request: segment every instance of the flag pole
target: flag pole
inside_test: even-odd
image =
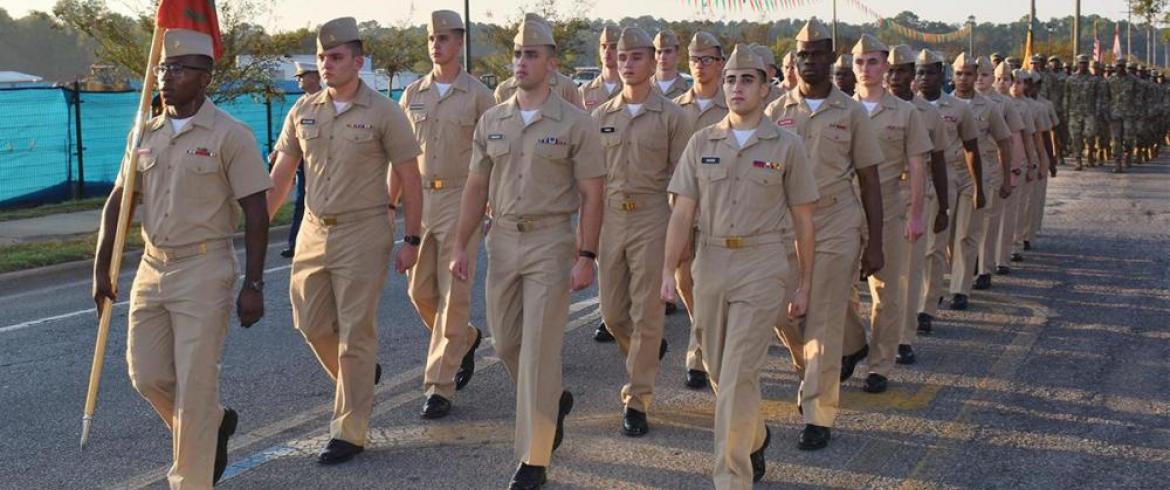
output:
[[[109,272],[112,290],[117,291],[118,278],[131,217],[130,213],[134,196],[138,155],[137,149],[140,143],[143,127],[149,118],[150,105],[156,79],[154,71],[160,59],[164,29],[156,24],[152,38],[147,67],[143,77],[143,84],[133,129],[132,137],[126,148],[125,164],[121,170],[123,188]],[[106,346],[114,303],[108,299],[103,299],[102,306],[83,417],[83,423],[80,445],[83,450],[87,444],[95,410]]]

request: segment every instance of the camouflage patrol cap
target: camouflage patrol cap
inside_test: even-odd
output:
[[[1025,81],[1033,81],[1033,76],[1031,72],[1027,70],[1020,68],[1022,69],[1016,69],[1012,71],[1012,75],[1016,80]]]
[[[439,10],[432,12],[430,21],[427,26],[428,35],[440,32],[445,32],[455,30],[464,30],[464,25],[459,14],[450,10]]]
[[[1037,63],[1044,63],[1045,59],[1044,55],[1040,54],[1034,54],[1031,58],[1030,62],[1034,64]]]
[[[318,51],[324,51],[354,41],[360,41],[359,33],[356,21],[353,17],[343,17],[328,21],[320,27],[317,39]]]
[[[900,44],[892,47],[887,58],[888,64],[893,65],[911,64],[915,63],[915,55],[912,49],[908,45]]]
[[[890,48],[873,35],[864,32],[858,42],[852,47],[851,54],[856,55],[871,52],[889,52]]]
[[[1060,58],[1056,55],[1052,55],[1047,58],[1048,63],[1049,62],[1061,62]]]
[[[750,45],[741,43],[736,45],[728,59],[728,60],[722,71],[753,69],[766,73],[767,71],[762,60],[755,53]]]
[[[599,43],[605,45],[618,43],[621,32],[618,27],[606,25],[602,30],[599,37]]]
[[[990,59],[985,56],[980,56],[976,59],[977,71],[978,74],[994,74],[995,65],[991,61]]]
[[[713,48],[719,49],[722,53],[722,46],[714,35],[704,31],[695,32],[688,47],[688,52],[693,55],[700,51]]]
[[[922,49],[918,54],[915,60],[916,65],[920,65],[941,64],[945,62],[943,56],[938,52],[927,49]]]
[[[513,40],[513,44],[517,46],[539,46],[543,45],[555,47],[551,26],[541,17],[535,14],[526,14],[524,21],[522,21]]]
[[[1076,62],[1079,63],[1086,63],[1090,62],[1090,58],[1088,55],[1084,54],[1080,54],[1076,56]]]
[[[824,24],[815,17],[811,17],[806,23],[794,39],[800,42],[811,42],[831,39],[831,34]]]
[[[1139,66],[1137,62],[1133,61],[1130,61],[1126,63],[1126,68],[1130,70],[1136,70]]]
[[[652,40],[647,32],[637,27],[623,28],[616,45],[619,51],[624,51],[642,48],[654,49],[654,45]]]
[[[197,31],[185,29],[169,29],[164,32],[162,58],[190,55],[201,55],[214,59],[214,51],[212,38],[207,34]]]
[[[952,68],[956,70],[956,71],[965,67],[973,65],[976,65],[976,60],[965,52],[961,52],[954,60],[952,64]]]
[[[674,31],[668,30],[664,30],[657,33],[653,41],[654,47],[657,49],[662,49],[666,47],[679,47],[681,44],[677,35]]]
[[[841,54],[833,65],[834,68],[839,69],[852,69],[853,60],[853,56],[850,54]]]
[[[775,66],[776,64],[774,54],[770,48],[766,46],[758,44],[752,44],[750,46],[752,50],[761,60],[766,66]]]

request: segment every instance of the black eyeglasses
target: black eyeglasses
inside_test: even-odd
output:
[[[187,65],[179,63],[166,63],[155,66],[155,72],[158,76],[162,76],[169,72],[177,76],[182,75],[187,70],[191,70],[202,71],[210,73],[210,70],[205,68],[191,65]]]
[[[697,64],[701,66],[709,66],[715,62],[723,59],[722,57],[714,56],[692,56],[688,58],[691,63]]]

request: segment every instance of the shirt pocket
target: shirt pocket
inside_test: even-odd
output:
[[[748,171],[746,176],[748,193],[746,197],[749,201],[750,208],[760,210],[773,209],[779,206],[784,202],[783,189],[783,169],[775,169],[753,168]]]
[[[569,152],[569,144],[538,143],[535,146],[534,153],[544,160],[555,163],[567,163]]]
[[[224,183],[219,160],[213,157],[193,155],[187,155],[182,164],[183,172],[179,174],[180,181],[174,192],[179,192],[183,196],[192,200],[203,201],[224,197]]]
[[[354,144],[365,145],[372,143],[374,140],[374,134],[373,129],[359,128],[347,128],[347,129],[343,136],[346,141]]]
[[[486,149],[487,155],[492,159],[494,163],[497,163],[510,153],[510,145],[508,141],[504,140],[490,140],[487,142]]]

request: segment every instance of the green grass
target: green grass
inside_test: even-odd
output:
[[[96,246],[97,233],[82,238],[69,240],[19,244],[0,246],[0,273],[22,270],[68,262],[93,259]],[[144,247],[139,226],[135,225],[128,231],[126,251],[138,250]],[[274,227],[291,223],[292,207],[291,203],[280,208],[270,224]]]
[[[85,199],[25,208],[17,208],[4,210],[0,210],[0,222],[7,221],[40,217],[49,215],[99,209],[103,207],[106,197],[97,197]]]

